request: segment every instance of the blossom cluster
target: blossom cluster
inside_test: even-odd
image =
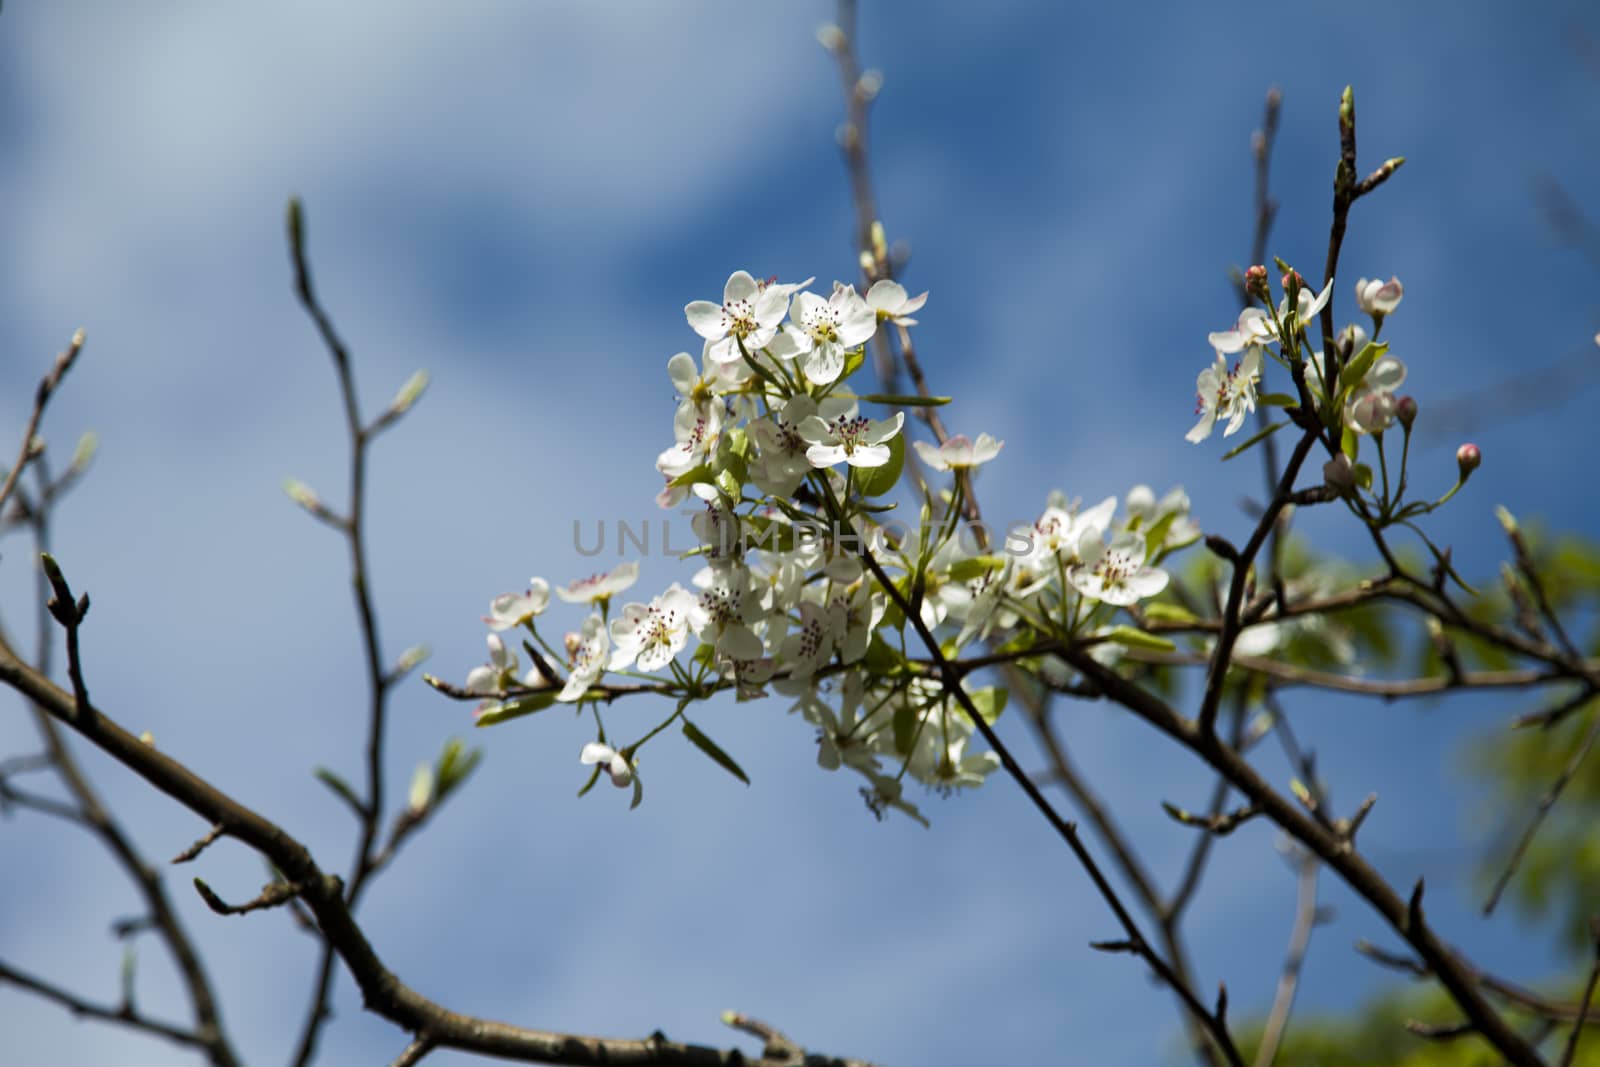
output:
[[[821,766],[859,774],[869,807],[920,816],[904,788],[908,779],[939,792],[979,785],[1000,763],[976,734],[1003,711],[1007,695],[984,670],[962,670],[960,698],[945,683],[938,662],[978,654],[1023,661],[1049,683],[1061,682],[1062,661],[1029,651],[1075,642],[1109,663],[1139,638],[1145,618],[1182,612],[1162,599],[1169,586],[1167,557],[1201,538],[1181,488],[1159,495],[1145,486],[1089,504],[1051,493],[1023,537],[993,545],[968,506],[979,468],[999,457],[1004,443],[985,433],[910,442],[906,411],[942,402],[933,397],[860,394],[850,388],[871,344],[905,345],[926,300],[889,279],[863,292],[836,282],[828,294],[739,271],[728,278],[720,301],[694,300],[684,312],[701,350],[672,355],[665,369],[675,393],[671,443],[656,458],[660,507],[693,509],[695,572],[647,598],[623,600],[640,576],[636,562],[553,590],[558,598],[585,611],[575,628],[553,643],[542,626],[552,587],[542,579],[492,600],[488,615],[490,660],[468,676],[464,689],[480,697],[479,723],[499,722],[564,702],[592,715],[597,735],[579,753],[580,762],[639,795],[639,751],[670,724],[741,779],[743,770],[688,717],[691,705],[721,691],[743,701],[780,693],[812,728]],[[1300,335],[1328,298],[1298,286],[1275,314],[1251,308],[1228,333],[1211,335],[1218,362],[1200,376],[1202,420],[1189,437],[1202,439],[1219,420],[1231,434],[1255,406],[1263,353]],[[1398,378],[1375,358],[1358,386],[1339,399],[1374,420]],[[664,694],[676,707],[665,719],[621,737],[619,697]],[[1301,376],[1316,396],[1328,393],[1313,358]],[[1398,303],[1398,282],[1369,296],[1374,308]],[[1281,638],[1262,628],[1248,647],[1268,647]],[[896,523],[895,512],[919,508],[920,523]],[[529,668],[506,638],[519,635]],[[1231,371],[1225,356],[1244,353]]]

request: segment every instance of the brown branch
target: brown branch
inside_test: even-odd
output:
[[[1504,869],[1496,881],[1484,905],[1483,911],[1486,916],[1493,912],[1546,817],[1566,787],[1579,770],[1600,737],[1600,714],[1596,714],[1578,746],[1556,779],[1539,799],[1533,815],[1521,835]]]
[[[299,894],[301,888],[290,883],[278,881],[267,884],[256,897],[242,904],[234,905],[228,904],[201,879],[197,877],[193,879],[194,887],[208,907],[217,914],[227,916],[245,914],[253,911],[267,909],[284,905]]]
[[[170,862],[176,865],[193,861],[209,846],[223,835],[225,828],[218,824],[196,841],[188,848],[176,855]]]
[[[289,882],[301,887],[301,898],[362,993],[367,1008],[405,1030],[432,1040],[437,1046],[527,1062],[570,1065],[631,1064],[733,1065],[751,1062],[740,1052],[672,1042],[658,1035],[642,1039],[607,1039],[524,1028],[456,1013],[417,993],[387,969],[353,917],[340,878],[322,871],[304,845],[274,823],[230,797],[174,759],[144,743],[90,705],[78,714],[73,697],[17,658],[9,645],[0,639],[0,679],[165,794],[270,860]],[[820,1067],[859,1067],[861,1062],[810,1055],[805,1062]]]
[[[160,875],[133,846],[131,838],[103,804],[46,708],[34,701],[31,712],[44,744],[46,758],[75,803],[75,821],[93,833],[136,887],[148,914],[138,922],[155,931],[176,967],[194,1014],[194,1034],[214,1067],[237,1067],[239,1061],[226,1032],[206,967],[173,908]],[[53,636],[51,600],[70,605],[73,600],[64,580],[42,565],[37,574],[37,670],[40,677],[49,677]],[[39,483],[39,500],[27,517],[41,562],[49,558],[52,505],[63,491],[67,476],[52,482],[42,456],[34,467]],[[74,706],[88,706],[74,624],[69,630],[69,669],[75,689]]]
[[[295,293],[315,327],[334,365],[350,444],[348,513],[338,525],[348,543],[352,589],[359,623],[369,695],[366,753],[367,789],[359,810],[360,832],[346,889],[348,903],[354,908],[374,871],[385,798],[384,751],[388,694],[397,678],[385,671],[370,586],[364,528],[367,451],[372,439],[395,420],[404,409],[395,405],[369,427],[362,419],[349,352],[315,293],[306,252],[303,212],[299,200],[291,200],[288,210],[287,233]],[[326,1006],[333,970],[334,947],[325,944],[313,986],[313,995],[292,1062],[298,1067],[304,1067],[313,1059],[321,1026],[331,1016]]]
[[[1155,695],[1131,683],[1081,650],[1067,649],[1063,655],[1080,672],[1101,686],[1108,698],[1125,707],[1218,770],[1247,800],[1260,804],[1266,816],[1321,859],[1413,946],[1466,1016],[1495,1048],[1517,1067],[1535,1067],[1542,1063],[1537,1053],[1483,998],[1473,974],[1437,937],[1422,918],[1419,907],[1409,907],[1345,837],[1301,811],[1296,804],[1273,789],[1239,753],[1193,721],[1183,717]]]

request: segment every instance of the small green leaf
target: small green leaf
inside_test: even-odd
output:
[[[671,487],[679,487],[697,483],[712,481],[712,475],[708,466],[701,464],[692,468],[675,478],[669,483]]]
[[[1354,358],[1341,369],[1338,379],[1338,388],[1341,393],[1359,386],[1376,361],[1385,354],[1389,346],[1387,342],[1379,344],[1369,343]]]
[[[989,554],[961,559],[952,564],[948,571],[950,579],[956,581],[971,581],[979,578],[1003,565],[1003,560]]]
[[[1163,602],[1147,604],[1143,610],[1146,618],[1155,621],[1164,621],[1182,624],[1190,624],[1198,621],[1198,617],[1179,605]]]
[[[1271,407],[1292,408],[1299,407],[1300,402],[1297,397],[1282,393],[1260,394],[1257,399],[1258,404]]]
[[[847,379],[865,363],[865,345],[848,351],[845,355],[844,367],[839,379],[841,381]]]
[[[642,780],[636,772],[632,778],[633,792],[629,807],[630,811],[636,809],[642,801],[643,791]]]
[[[886,464],[873,468],[858,468],[855,480],[856,487],[863,496],[871,497],[881,496],[891,491],[899,481],[903,469],[905,453],[905,435],[901,432],[889,440],[890,458]]]
[[[1371,467],[1363,463],[1357,463],[1352,470],[1357,485],[1364,490],[1370,490],[1373,484],[1374,475]]]
[[[689,720],[685,719],[683,723],[682,732],[692,743],[731,774],[748,786],[750,782],[742,768],[722,749]]]
[[[537,712],[549,707],[555,702],[556,691],[550,691],[513,699],[502,703],[479,714],[475,721],[475,726],[480,727],[492,726]]]
[[[856,398],[861,401],[882,404],[897,407],[934,407],[948,405],[953,398],[946,396],[923,396],[911,394],[868,394]]]
[[[985,721],[992,725],[1003,711],[1008,701],[1009,691],[1003,687],[985,687],[969,694],[973,704]]]
[[[348,783],[334,772],[324,767],[316,767],[313,772],[315,777],[342,799],[354,810],[359,814],[364,814],[365,807]]]
[[[878,634],[873,633],[868,648],[861,662],[864,668],[874,676],[881,677],[898,672],[901,666],[901,656],[883,640]]]
[[[1288,424],[1287,421],[1270,424],[1257,432],[1241,444],[1224,454],[1221,458],[1225,461],[1233,458],[1257,444]]]
[[[593,768],[589,777],[583,787],[582,786],[576,795],[581,798],[591,791],[597,782],[601,772],[601,768],[600,764],[596,764]]]
[[[909,755],[915,737],[918,720],[915,708],[909,704],[903,703],[895,709],[893,720],[893,736],[896,753],[902,755]]]
[[[1132,648],[1166,652],[1175,651],[1177,646],[1171,641],[1163,637],[1147,633],[1127,625],[1120,625],[1115,627],[1104,636],[1113,643]]]
[[[1353,430],[1347,427],[1342,431],[1341,444],[1341,450],[1353,463],[1358,459],[1360,444],[1360,436]]]

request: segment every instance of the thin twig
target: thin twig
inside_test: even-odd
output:
[[[1560,1067],[1570,1067],[1574,1064],[1579,1041],[1589,1014],[1597,983],[1600,983],[1600,917],[1591,917],[1590,931],[1594,949],[1594,958],[1580,1003],[1578,1015],[1573,1025],[1560,1062]]]
[[[0,514],[4,513],[5,504],[15,488],[23,470],[37,453],[35,442],[44,411],[53,393],[77,358],[86,337],[81,328],[74,333],[67,347],[56,359],[49,372],[41,379],[16,461],[6,473],[5,479],[0,485]]]
[[[1288,1025],[1310,939],[1318,918],[1317,882],[1320,865],[1311,853],[1305,851],[1298,861],[1296,916],[1283,967],[1255,1061],[1255,1067],[1270,1067],[1275,1061]]]
[[[1596,714],[1577,748],[1556,779],[1539,799],[1534,813],[1519,839],[1504,869],[1496,881],[1483,907],[1483,913],[1487,915],[1493,912],[1545,819],[1565,788],[1578,771],[1600,737],[1600,714]]]

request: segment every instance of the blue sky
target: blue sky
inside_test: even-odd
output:
[[[106,710],[295,832],[331,867],[345,867],[352,827],[309,773],[319,763],[355,773],[364,702],[342,544],[286,503],[277,484],[290,474],[341,500],[345,446],[330,367],[291,296],[281,231],[285,197],[305,197],[318,285],[356,354],[362,397],[375,410],[417,366],[434,374],[427,398],[377,449],[371,481],[373,574],[388,652],[426,641],[435,673],[458,678],[481,659],[483,603],[537,573],[559,582],[594,569],[571,548],[572,519],[648,517],[672,409],[665,359],[693,343],[681,306],[717,293],[728,272],[851,278],[849,194],[832,136],[841,112],[834,67],[812,37],[829,4],[460,3],[443,10],[376,5],[11,5],[0,18],[0,200],[9,206],[0,253],[0,426],[19,434],[36,377],[80,324],[89,343],[45,429],[58,452],[91,427],[103,444],[92,476],[60,511],[57,556],[96,605],[84,638],[91,689]],[[1422,406],[1419,471],[1446,487],[1463,434],[1481,444],[1487,461],[1440,530],[1476,574],[1499,559],[1493,505],[1579,530],[1600,518],[1585,481],[1594,393],[1565,384],[1530,417],[1485,399],[1450,433],[1428,433],[1429,411],[1585,349],[1600,322],[1594,270],[1550,235],[1531,191],[1552,174],[1594,213],[1599,83],[1571,42],[1600,25],[1583,4],[1294,10],[998,4],[866,5],[861,46],[886,79],[873,119],[883,219],[913,250],[906,283],[931,290],[918,348],[955,429],[1008,441],[980,486],[990,515],[1032,516],[1052,486],[1092,500],[1140,482],[1187,485],[1206,528],[1238,536],[1259,469],[1184,443],[1207,333],[1235,318],[1226,272],[1249,248],[1252,131],[1269,83],[1286,96],[1273,183],[1282,205],[1272,251],[1313,274],[1323,261],[1339,90],[1355,84],[1364,166],[1405,154],[1401,175],[1355,211],[1336,294],[1347,312],[1355,277],[1399,274],[1408,294],[1387,332]],[[647,804],[632,814],[612,790],[574,799],[586,725],[557,714],[471,735],[487,752],[481,774],[366,898],[361,915],[387,962],[421,990],[456,1008],[549,1028],[727,1043],[722,1009],[769,1017],[816,1047],[901,1064],[1000,1062],[1058,1047],[1094,1063],[1155,1064],[1174,1058],[1172,1008],[1132,962],[1083,948],[1116,929],[1065,851],[1006,783],[928,807],[934,828],[870,819],[849,782],[817,769],[810,731],[775,702],[710,709],[700,720],[752,775],[747,790],[680,744],[651,749]],[[1425,874],[1443,933],[1487,964],[1532,980],[1554,961],[1512,918],[1483,924],[1466,889],[1484,819],[1458,745],[1522,709],[1496,701],[1426,707],[1305,699],[1291,709],[1342,799],[1383,798],[1364,834],[1375,863],[1399,885]],[[107,927],[135,897],[87,840],[23,814],[0,824],[7,883],[0,957],[110,1000],[119,960]],[[1191,918],[1191,946],[1205,984],[1227,980],[1237,1015],[1266,1009],[1292,917],[1294,882],[1262,827],[1226,840]],[[219,921],[172,878],[185,917],[212,961],[231,1029],[254,1063],[286,1057],[315,953],[281,915]],[[1170,885],[1187,841],[1154,800],[1200,805],[1209,782],[1148,728],[1093,705],[1063,710],[1073,750]],[[172,1052],[0,989],[0,1020],[21,1062],[172,1063]],[[1388,982],[1348,947],[1381,926],[1325,878],[1338,919],[1314,940],[1301,1005],[1337,1010]],[[103,759],[84,759],[151,857],[174,854],[205,828]],[[411,683],[396,695],[390,764],[397,781],[470,723],[464,709]],[[384,1061],[405,1044],[342,980],[323,1063]],[[32,615],[26,551],[13,540],[0,561],[0,619],[16,630]],[[263,877],[253,856],[222,845],[197,870],[226,897],[249,896]],[[181,1015],[171,971],[151,944],[141,958],[143,1004]],[[15,705],[0,717],[0,753],[30,750],[33,729]],[[1363,558],[1356,530],[1324,523],[1329,542]],[[686,574],[653,557],[643,589]]]

